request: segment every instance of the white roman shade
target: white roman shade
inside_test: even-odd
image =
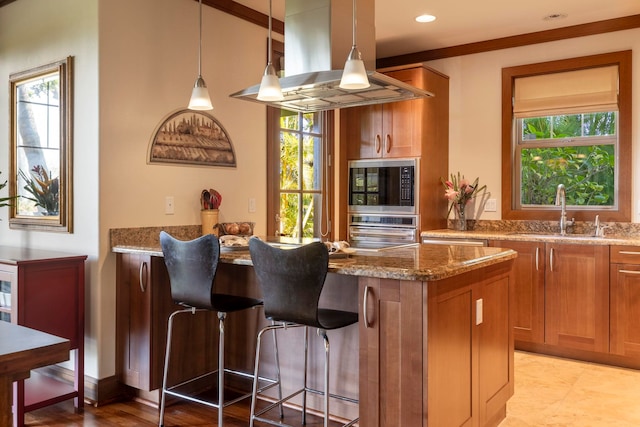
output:
[[[515,79],[513,112],[516,118],[533,117],[573,113],[614,111],[618,110],[618,65],[587,69],[517,78]]]

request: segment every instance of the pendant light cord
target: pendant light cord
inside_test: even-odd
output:
[[[268,29],[269,33],[268,42],[268,65],[272,65],[272,0],[269,0],[269,16]]]
[[[199,42],[198,63],[198,77],[201,77],[201,62],[202,40],[202,0],[199,0]]]
[[[357,23],[356,4],[356,0],[353,0],[353,12],[352,10],[353,16],[353,25],[352,32],[353,30],[352,39],[352,46],[355,47],[356,45],[356,29]]]

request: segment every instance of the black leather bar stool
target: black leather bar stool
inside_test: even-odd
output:
[[[276,406],[302,393],[302,424],[306,424],[306,397],[308,392],[324,395],[324,426],[328,427],[329,417],[329,399],[334,398],[358,404],[356,399],[329,393],[329,364],[330,346],[326,331],[345,327],[357,323],[358,313],[319,307],[319,301],[328,270],[329,252],[323,242],[316,242],[293,249],[281,249],[270,245],[257,238],[250,238],[249,245],[251,258],[262,293],[266,318],[272,321],[272,325],[265,327],[258,333],[255,363],[254,377],[258,375],[261,337],[266,332],[271,330],[304,327],[304,367],[302,388],[271,404],[256,413],[256,401],[259,393],[256,380],[253,389],[250,426],[254,426],[254,420],[280,426],[284,425],[280,420],[276,421],[261,416]],[[308,335],[309,327],[317,328],[319,336],[323,338],[325,351],[324,392],[307,387]],[[358,422],[357,418],[344,425],[350,426]]]
[[[218,409],[218,426],[223,427],[223,408],[251,396],[251,392],[225,403],[224,398],[225,372],[253,378],[250,374],[225,369],[224,358],[224,342],[225,320],[227,313],[243,310],[261,305],[261,300],[247,297],[214,293],[214,280],[219,262],[220,250],[219,239],[214,235],[206,235],[191,241],[183,241],[176,239],[163,231],[159,236],[166,266],[169,274],[172,298],[176,303],[186,307],[171,314],[168,321],[167,341],[160,410],[159,425],[163,427],[166,394],[206,405]],[[194,314],[199,311],[216,311],[219,321],[219,330],[218,369],[208,374],[218,372],[218,402],[210,402],[177,390],[181,387],[203,376],[183,381],[179,384],[167,387],[167,379],[169,366],[173,323],[175,316],[182,314]],[[186,359],[183,363],[190,363]]]

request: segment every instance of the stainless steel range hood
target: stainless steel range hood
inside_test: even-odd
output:
[[[407,100],[433,96],[430,92],[415,87],[375,71],[368,71],[370,85],[368,89],[348,90],[339,88],[343,65],[351,48],[352,38],[352,2],[347,0],[285,0],[285,26],[286,30],[285,51],[285,70],[286,76],[280,79],[284,100],[275,102],[266,102],[257,100],[259,84],[235,93],[229,96],[295,111],[310,112]],[[363,56],[367,70],[374,68],[375,54],[374,0],[357,0],[357,45]]]

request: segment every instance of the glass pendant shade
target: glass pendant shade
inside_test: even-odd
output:
[[[275,69],[271,63],[269,63],[266,68],[264,74],[262,78],[258,95],[256,99],[263,101],[280,101],[284,99],[282,92],[280,83],[277,75]]]
[[[199,34],[198,57],[198,76],[195,82],[189,104],[187,108],[193,110],[212,110],[213,108],[207,87],[202,76],[202,0],[199,0]]]
[[[212,110],[213,108],[208,91],[205,82],[200,75],[197,79],[193,89],[190,101],[187,109],[196,110]]]
[[[360,53],[354,44],[346,61],[339,87],[343,89],[347,89],[351,90],[368,88],[370,85],[364,63],[361,58]]]

